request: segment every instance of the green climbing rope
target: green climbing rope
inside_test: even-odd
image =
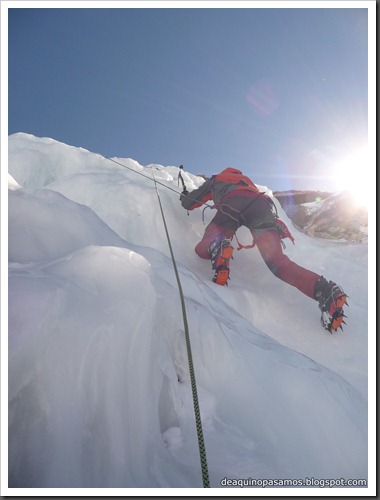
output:
[[[184,330],[185,335],[188,361],[193,399],[194,412],[197,432],[201,467],[203,483],[203,487],[207,488],[210,487],[206,453],[204,442],[201,418],[197,390],[194,368],[193,363],[190,338],[187,318],[184,295],[176,263],[166,222],[163,209],[155,176],[152,167],[152,172],[159,204],[168,244],[175,274],[179,292],[183,318]]]

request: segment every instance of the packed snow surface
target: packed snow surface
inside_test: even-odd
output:
[[[210,262],[199,259],[193,249],[205,230],[200,209],[187,213],[179,204],[178,167],[140,164],[130,159],[116,159],[127,168],[86,150],[21,133],[9,137],[9,488],[202,488],[202,479],[180,300],[152,175],[156,178],[185,298],[211,488],[221,488],[224,478],[287,479],[326,478],[367,479],[367,355],[368,351],[367,296],[367,244],[353,245],[318,240],[296,231],[276,200],[277,210],[296,238],[296,244],[287,243],[286,254],[297,263],[339,283],[350,296],[346,328],[332,335],[321,328],[317,303],[274,277],[264,264],[257,249],[235,251],[229,287],[212,284]],[[203,183],[203,179],[185,171],[183,176],[189,192]],[[249,232],[242,227],[237,234],[243,243],[251,243]],[[207,208],[204,214],[207,224],[216,212]]]

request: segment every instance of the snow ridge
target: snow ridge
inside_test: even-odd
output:
[[[117,159],[133,170],[116,166],[99,155],[52,140],[19,133],[9,137],[9,487],[16,488],[202,488],[202,483],[180,306],[176,284],[153,183],[131,170],[150,176],[151,166],[144,167],[130,159]],[[325,478],[367,479],[367,245],[342,245],[316,240],[296,230],[276,201],[279,213],[296,238],[296,246],[286,248],[290,258],[341,283],[349,292],[352,304],[346,332],[332,336],[320,328],[317,304],[273,277],[264,265],[256,249],[238,253],[232,264],[231,285],[223,288],[210,282],[210,264],[197,258],[193,250],[204,229],[199,210],[187,216],[174,192],[160,187],[160,193],[186,299],[186,303],[211,486],[219,489],[224,478],[286,479]],[[156,179],[177,190],[178,167],[154,165]],[[186,171],[183,175],[189,191],[205,181]],[[238,240],[248,237],[242,228]],[[207,224],[213,213],[205,213]]]

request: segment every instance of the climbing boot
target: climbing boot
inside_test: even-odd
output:
[[[323,327],[331,333],[339,328],[343,330],[342,324],[345,324],[343,308],[347,303],[347,296],[341,287],[331,281],[327,281],[322,275],[317,281],[315,287],[315,299],[319,302],[319,307],[322,313],[321,320]]]
[[[233,248],[229,239],[225,239],[213,242],[208,249],[212,265],[213,273],[212,277],[212,281],[221,286],[228,285],[229,275],[230,274],[229,263],[230,259],[233,258]]]

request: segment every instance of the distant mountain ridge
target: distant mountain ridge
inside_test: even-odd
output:
[[[345,241],[353,243],[361,243],[368,240],[368,208],[357,204],[352,194],[347,191],[337,194],[318,191],[287,191],[281,192],[277,191],[272,193],[279,202],[295,226],[307,234],[317,237],[327,239]]]

